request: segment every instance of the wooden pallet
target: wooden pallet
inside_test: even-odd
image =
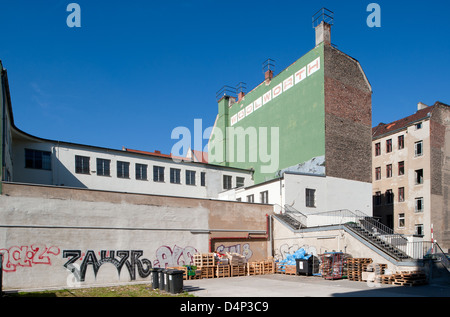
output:
[[[274,262],[269,260],[262,262],[262,268],[263,274],[273,274],[274,272]]]
[[[260,262],[250,262],[248,263],[247,264],[247,275],[260,275],[261,273],[261,266]]]
[[[409,271],[411,272],[405,271],[400,271],[402,272],[397,272],[393,275],[394,281],[391,283],[395,285],[408,286],[414,286],[427,284],[427,279],[426,274],[420,271]]]
[[[232,277],[237,276],[245,276],[246,272],[246,266],[244,265],[230,265],[230,270],[231,274],[230,274]]]
[[[215,275],[216,267],[210,266],[204,266],[206,267],[201,267],[201,278],[215,278]]]
[[[285,265],[285,270],[284,274],[289,275],[296,275],[296,265]]]
[[[231,276],[231,272],[230,265],[220,265],[216,266],[216,274],[215,276],[219,278],[222,277],[229,277]]]
[[[201,254],[194,254],[193,257],[193,265],[199,267],[211,267],[216,266],[214,253],[205,253]]]

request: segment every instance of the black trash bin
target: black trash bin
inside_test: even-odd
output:
[[[313,267],[312,256],[308,259],[296,259],[296,271],[297,275],[305,275],[309,276],[313,275]]]
[[[164,291],[165,289],[165,272],[166,270],[161,268],[158,273],[159,277],[159,289]]]
[[[180,270],[172,270],[168,273],[168,277],[169,289],[170,293],[175,294],[181,293],[183,290],[183,277],[184,271]]]
[[[158,268],[153,268],[151,269],[152,275],[152,290],[159,289],[159,271],[162,269]]]
[[[170,291],[170,283],[169,281],[170,275],[173,270],[174,269],[165,269],[164,272],[164,278],[165,282],[164,287],[165,292],[169,293]]]

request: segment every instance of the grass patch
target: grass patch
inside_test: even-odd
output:
[[[129,285],[109,287],[80,288],[74,289],[50,290],[48,291],[30,292],[5,293],[3,297],[194,297],[194,296],[185,292],[178,294],[173,294],[158,290],[152,290],[151,285],[145,284],[137,284],[135,285]]]

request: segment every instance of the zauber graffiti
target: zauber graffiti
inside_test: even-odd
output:
[[[98,259],[94,251],[91,250],[87,251],[83,259],[81,250],[63,250],[63,258],[70,258],[63,266],[75,275],[80,282],[84,282],[88,266],[92,266],[95,278],[101,266],[106,263],[111,263],[116,267],[119,277],[124,264],[128,270],[130,276],[130,280],[136,280],[136,270],[141,278],[145,278],[149,276],[151,272],[152,265],[150,260],[144,258],[140,259],[143,254],[143,250],[130,250],[132,251],[122,250],[114,251],[112,250],[108,251],[102,250],[100,253],[100,259]],[[77,266],[73,265],[77,260],[83,261],[77,270]]]

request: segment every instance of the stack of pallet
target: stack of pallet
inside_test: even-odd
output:
[[[409,271],[405,272],[396,272],[393,276],[393,280],[392,284],[396,285],[409,286],[414,286],[427,284],[427,279],[426,274],[420,271]]]
[[[372,259],[370,258],[348,258],[347,261],[347,276],[349,280],[356,281],[363,281],[362,277],[362,273],[366,271],[367,270],[367,266],[372,263]]]
[[[230,268],[230,276],[244,276],[246,273],[246,264],[247,260],[246,260],[245,256],[241,255],[237,253],[228,253],[228,251],[225,255],[227,256],[229,262]]]
[[[258,275],[273,274],[274,272],[274,261],[272,260],[263,260],[265,261],[260,261],[248,262],[247,265],[247,275]]]
[[[201,278],[214,278],[216,272],[215,257],[214,253],[203,253],[201,254],[194,254],[193,259],[194,265],[198,267],[201,271]]]

